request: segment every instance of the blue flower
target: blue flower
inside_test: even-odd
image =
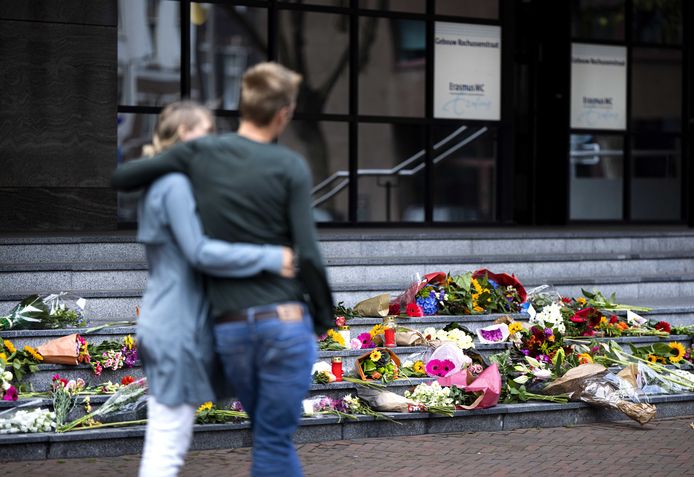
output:
[[[492,279],[488,279],[489,284],[491,284],[495,290],[496,289],[499,287],[498,283]]]
[[[435,295],[433,296],[433,292],[426,298],[417,298],[416,302],[422,309],[425,316],[435,315],[438,311],[438,303]]]

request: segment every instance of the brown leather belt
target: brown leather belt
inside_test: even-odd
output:
[[[285,322],[294,322],[303,320],[304,310],[302,305],[291,303],[275,305],[274,309],[255,312],[251,309],[246,310],[238,314],[227,314],[219,316],[216,320],[216,324],[235,322],[242,322],[247,321],[252,314],[254,320],[278,319]]]

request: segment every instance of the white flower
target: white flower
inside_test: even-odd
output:
[[[435,339],[437,333],[435,328],[431,327],[428,327],[423,330],[423,335],[427,340],[431,340]]]
[[[2,379],[6,381],[10,381],[13,379],[13,375],[10,371],[6,371],[2,373]]]
[[[320,373],[321,372],[332,372],[332,365],[324,361],[320,361],[315,363],[314,364],[311,373],[311,375],[315,374],[316,372]]]
[[[3,391],[7,391],[10,387],[11,386],[10,382],[6,382],[8,381],[2,383],[2,387]]]
[[[551,371],[547,369],[535,368],[532,371],[533,375],[538,379],[544,380],[550,378],[551,376]]]

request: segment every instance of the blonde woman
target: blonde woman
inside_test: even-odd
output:
[[[203,278],[199,272],[219,277],[247,277],[266,271],[292,277],[292,252],[287,247],[264,245],[234,244],[207,238],[203,233],[189,181],[182,173],[172,173],[161,177],[149,186],[139,204],[138,241],[145,244],[149,275],[137,328],[139,352],[149,384],[148,421],[140,473],[141,477],[176,476],[182,464],[191,440],[196,407],[206,401],[215,401],[223,391],[224,379],[217,367],[209,308],[203,289]],[[209,110],[194,102],[183,101],[169,105],[161,112],[151,145],[145,147],[145,155],[154,155],[179,142],[193,141],[214,131],[213,117]]]

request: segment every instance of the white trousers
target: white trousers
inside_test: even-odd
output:
[[[143,454],[139,471],[139,477],[176,477],[184,462],[185,455],[191,443],[196,407],[185,404],[173,407],[158,403],[152,395],[148,397],[148,417]]]

